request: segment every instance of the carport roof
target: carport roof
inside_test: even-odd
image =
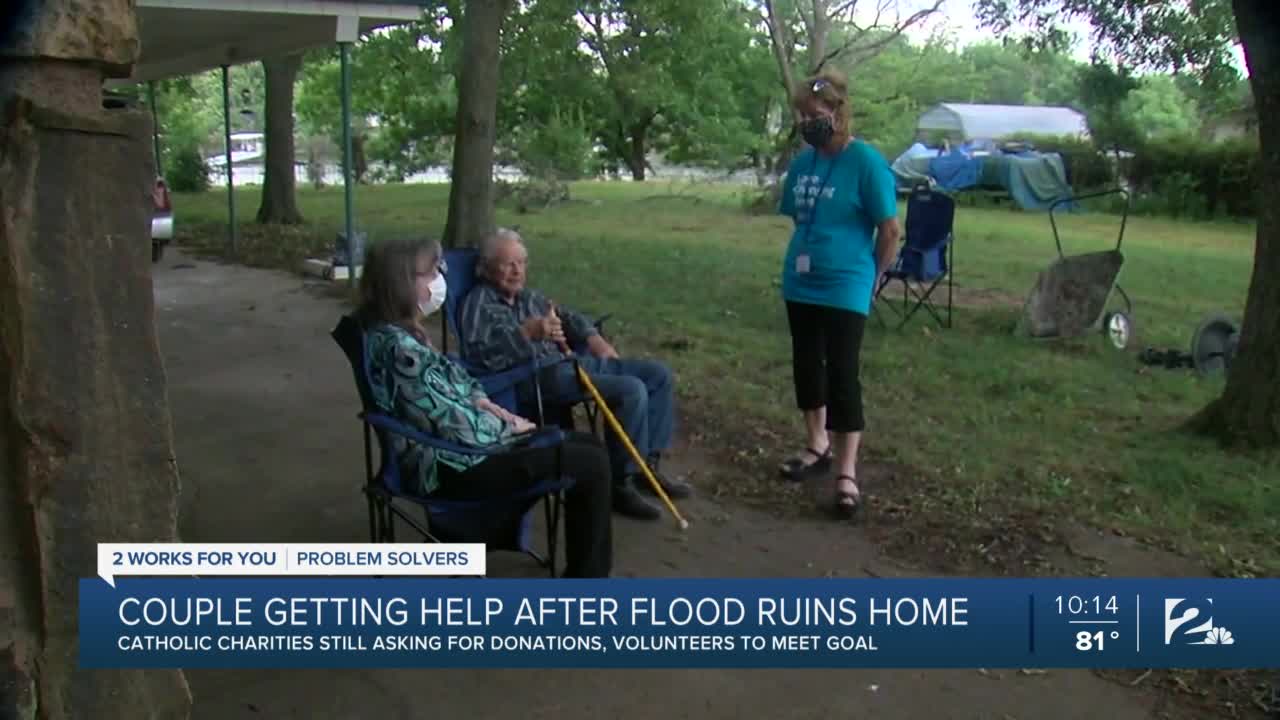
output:
[[[340,25],[351,22],[362,33],[381,27],[414,21],[422,17],[425,2],[414,0],[137,0],[136,11],[142,53],[130,77],[115,80],[112,85],[125,85],[194,74],[221,67],[257,61],[272,55],[294,52],[338,42]]]

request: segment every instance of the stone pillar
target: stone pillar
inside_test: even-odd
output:
[[[132,0],[17,0],[15,31],[0,39],[0,394],[0,718],[60,720],[64,718],[187,718],[192,700],[182,671],[83,671],[78,668],[78,580],[95,576],[97,542],[176,541],[178,484],[164,374],[154,324],[149,231],[154,163],[150,146],[150,120],[145,111],[103,109],[103,78],[126,76],[140,52]]]

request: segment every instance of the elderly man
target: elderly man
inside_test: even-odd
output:
[[[665,478],[656,471],[661,452],[670,448],[674,421],[674,393],[670,369],[653,360],[622,358],[585,317],[564,307],[558,307],[537,290],[526,287],[528,252],[518,232],[501,228],[483,241],[476,270],[480,281],[464,300],[461,313],[464,359],[487,372],[498,372],[535,357],[549,363],[567,356],[569,348],[585,346],[587,350],[578,360],[632,441],[671,498],[687,497],[692,491],[687,484]],[[614,477],[613,503],[617,513],[651,521],[661,515],[659,507],[638,493],[638,488],[650,493],[653,489],[622,443],[610,432],[607,437]],[[580,399],[583,391],[570,363],[559,363],[543,374],[540,379],[544,404],[563,405]]]

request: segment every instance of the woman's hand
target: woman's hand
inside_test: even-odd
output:
[[[536,429],[536,425],[524,418],[514,414],[497,404],[486,398],[475,401],[476,407],[481,410],[492,414],[496,416],[505,423],[511,426],[516,433],[521,433]]]
[[[513,420],[511,422],[513,430],[515,433],[519,434],[535,430],[537,426],[530,421],[518,416],[512,415]]]

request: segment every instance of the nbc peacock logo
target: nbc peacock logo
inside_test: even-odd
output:
[[[1178,644],[1197,645],[1232,645],[1236,641],[1230,631],[1223,627],[1214,625],[1212,598],[1205,598],[1201,603],[1195,603],[1185,598],[1166,598],[1164,618],[1165,644],[1170,645],[1177,640]]]

